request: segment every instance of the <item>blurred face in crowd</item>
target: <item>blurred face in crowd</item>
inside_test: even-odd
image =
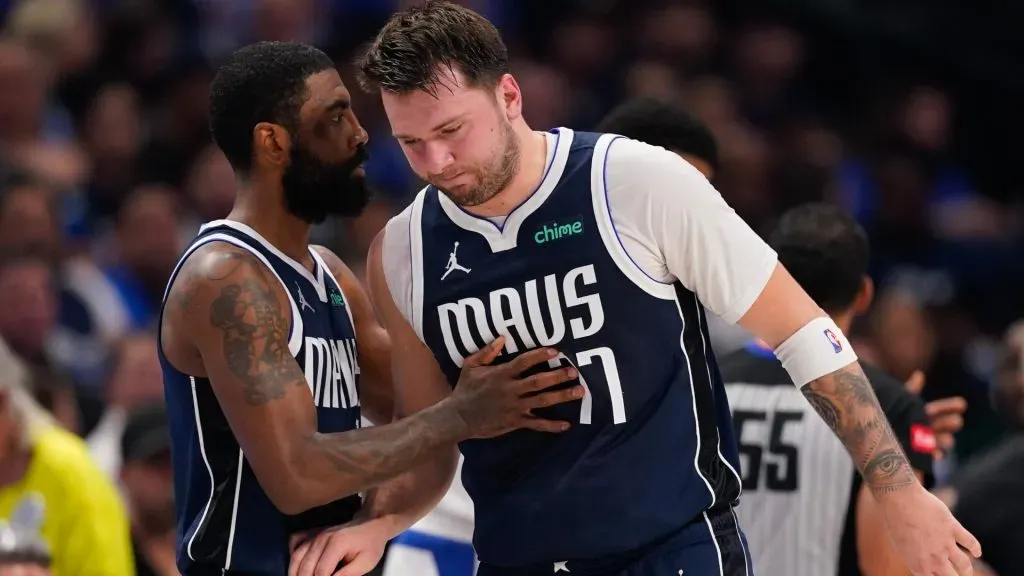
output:
[[[291,135],[290,162],[282,177],[285,207],[293,215],[311,224],[323,222],[328,216],[357,216],[369,201],[369,191],[366,185],[363,165],[368,157],[365,147],[367,136],[351,108],[351,98],[337,71],[330,69],[310,76],[307,81],[308,97],[299,111],[299,126],[295,133]]]
[[[421,90],[398,94],[382,91],[382,101],[395,137],[399,142],[414,172],[421,178],[439,189],[455,202],[463,206],[475,206],[488,201],[510,184],[518,168],[520,159],[520,144],[511,123],[522,115],[522,100],[519,87],[511,75],[505,74],[494,87],[468,85],[462,71],[443,68],[439,73],[439,79],[430,92]]]
[[[43,68],[33,52],[17,44],[0,42],[0,137],[14,139],[29,139],[37,137],[43,114],[47,84]]]
[[[112,84],[104,87],[93,101],[87,114],[85,136],[86,144],[92,157],[97,161],[116,160],[130,160],[135,156],[141,146],[141,127],[138,96],[128,84]]]
[[[141,530],[148,534],[163,534],[175,528],[175,514],[173,496],[173,480],[170,450],[141,461],[125,461],[121,469],[121,479],[127,493],[131,509]]]
[[[60,233],[48,191],[27,185],[10,189],[6,193],[0,206],[0,249],[29,246],[37,248],[48,255],[55,256],[59,250]]]
[[[118,225],[118,241],[123,260],[142,280],[152,287],[165,285],[181,251],[177,199],[172,191],[158,186],[138,188],[130,194],[121,208]]]
[[[139,405],[163,399],[162,376],[155,338],[147,334],[138,334],[126,338],[119,347],[117,365],[107,388],[107,402],[113,405],[129,409]]]
[[[874,318],[873,330],[880,354],[887,369],[899,378],[907,378],[915,369],[925,369],[931,365],[935,352],[934,331],[924,310],[912,297],[898,292],[890,292],[880,297]]]
[[[9,263],[0,269],[0,335],[15,352],[31,361],[42,357],[46,342],[56,321],[57,305],[54,280],[52,270],[44,260],[26,259]]]
[[[186,179],[186,191],[202,219],[206,221],[224,218],[231,210],[235,200],[237,184],[233,170],[226,158],[217,146],[211,145],[202,152],[191,167]]]

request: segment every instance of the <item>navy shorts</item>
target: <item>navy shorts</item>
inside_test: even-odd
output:
[[[720,510],[706,512],[666,538],[642,549],[612,558],[592,560],[576,560],[521,567],[503,567],[481,563],[477,576],[589,576],[754,576],[745,537],[738,526],[735,514],[730,507]]]

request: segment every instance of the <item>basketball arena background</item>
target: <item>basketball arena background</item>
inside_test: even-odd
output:
[[[526,119],[535,128],[590,128],[614,105],[632,96],[649,95],[682,104],[709,127],[719,142],[721,168],[714,182],[731,205],[760,233],[770,228],[779,212],[802,202],[824,200],[846,206],[869,231],[878,299],[852,336],[861,355],[903,380],[918,368],[926,373],[925,399],[962,395],[969,404],[954,451],[936,464],[937,489],[953,495],[978,464],[1002,482],[972,506],[1013,512],[995,529],[973,527],[986,550],[1009,549],[998,568],[1005,575],[1024,571],[1024,459],[1019,428],[1024,422],[1024,379],[1020,361],[1024,335],[1013,323],[1024,317],[1024,106],[1024,4],[1010,0],[465,0],[501,27],[513,56],[513,71],[524,93]],[[126,504],[77,508],[50,501],[45,513],[87,515],[95,526],[118,523],[111,515],[132,514],[132,544],[140,573],[155,573],[173,542],[173,511],[140,518],[133,502],[171,502],[166,458],[135,458],[134,446],[161,429],[151,404],[163,398],[152,330],[165,282],[185,242],[203,221],[224,217],[231,205],[235,182],[227,163],[210,141],[205,117],[209,83],[219,59],[240,45],[265,38],[315,43],[335,58],[354,95],[356,112],[370,134],[368,174],[377,198],[361,219],[323,225],[316,234],[358,271],[374,233],[419,189],[375,99],[357,92],[351,71],[352,56],[403,0],[0,0],[0,251],[22,255],[0,259],[0,337],[6,344],[2,371],[27,369],[33,393],[63,426],[86,439],[94,459]],[[719,355],[743,343],[723,336],[714,343]],[[992,464],[980,459],[995,450],[1017,455]],[[0,405],[0,424],[11,417]]]

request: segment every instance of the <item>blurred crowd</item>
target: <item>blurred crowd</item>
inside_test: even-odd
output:
[[[926,372],[925,399],[963,395],[969,405],[955,451],[935,471],[945,495],[992,555],[978,512],[997,497],[1024,501],[1024,391],[1024,329],[1013,322],[1024,315],[1024,181],[1018,172],[1024,79],[1010,22],[1023,18],[1019,4],[998,3],[980,17],[968,2],[758,0],[464,0],[504,30],[531,126],[589,129],[614,105],[631,96],[648,95],[680,103],[708,126],[718,140],[721,166],[714,185],[757,231],[767,230],[781,211],[805,201],[826,200],[848,206],[869,232],[879,301],[853,335],[861,355],[903,380],[919,369]],[[0,375],[0,469],[0,556],[11,540],[6,532],[28,533],[63,505],[51,503],[41,512],[28,496],[6,497],[35,472],[31,460],[20,464],[8,430],[25,420],[10,391],[25,389],[52,415],[52,423],[85,440],[88,461],[73,465],[76,443],[60,441],[52,474],[69,474],[68,487],[96,485],[80,467],[94,466],[118,488],[125,504],[87,505],[74,516],[125,514],[138,574],[174,574],[173,513],[161,377],[153,331],[165,285],[183,247],[200,223],[227,215],[236,185],[228,163],[210,141],[206,120],[208,86],[219,59],[241,44],[262,39],[300,40],[326,48],[336,60],[354,95],[355,110],[370,134],[368,174],[377,198],[359,220],[324,224],[315,234],[358,271],[370,241],[386,220],[405,206],[419,186],[394,140],[376,98],[358,93],[351,72],[352,55],[404,0],[0,0],[0,338],[9,350]],[[55,575],[123,573],[80,570],[79,544],[48,538]],[[1024,543],[1024,512],[1017,510],[996,529]],[[93,546],[118,536],[117,520],[96,520]],[[725,331],[714,342],[719,355],[743,343]]]

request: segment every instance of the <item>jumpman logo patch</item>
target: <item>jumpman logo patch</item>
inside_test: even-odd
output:
[[[296,282],[297,293],[299,302],[300,312],[304,309],[308,308],[311,311],[315,313],[315,309],[308,303],[304,295],[298,282]]]
[[[470,274],[471,269],[461,266],[457,260],[457,250],[460,242],[455,242],[452,252],[451,252],[443,274],[441,278],[442,281],[454,271],[460,271],[466,274]]]

